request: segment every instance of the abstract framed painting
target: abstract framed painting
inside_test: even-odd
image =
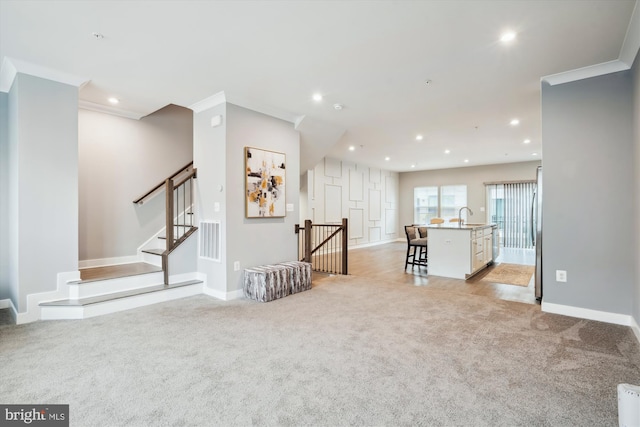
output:
[[[245,147],[245,210],[247,218],[284,217],[286,213],[285,190],[286,175],[285,170],[285,154],[251,147]]]

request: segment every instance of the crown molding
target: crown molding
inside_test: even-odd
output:
[[[41,78],[77,87],[79,88],[85,85],[90,79],[56,70],[13,58],[7,57],[3,57],[2,66],[0,70],[0,92],[9,92],[17,74],[19,73]]]
[[[553,86],[553,85],[562,84],[575,81],[599,76],[630,69],[630,66],[619,60],[614,60],[577,69],[542,77],[540,81],[546,82]]]
[[[83,109],[109,114],[131,119],[139,120],[146,115],[139,113],[121,109],[118,108],[95,103],[89,101],[79,100],[78,106]]]
[[[611,61],[564,72],[541,77],[541,82],[545,82],[551,85],[556,85],[608,74],[628,70],[631,68],[640,49],[640,1],[635,4],[627,30],[625,38],[618,59]]]
[[[197,113],[204,111],[226,102],[226,97],[224,91],[222,91],[215,94],[193,104],[187,107]]]
[[[632,67],[639,50],[640,50],[640,2],[637,1],[635,5],[623,44],[620,52],[619,59],[630,67]]]

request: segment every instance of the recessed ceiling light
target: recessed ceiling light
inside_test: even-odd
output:
[[[314,93],[316,94],[313,94],[313,100],[317,102],[321,101],[323,98],[322,94],[318,93]]]
[[[333,105],[333,108],[336,110],[341,110],[345,107],[342,104],[338,103],[337,103]]]
[[[419,135],[416,136],[416,140],[420,141],[423,140],[423,136],[419,134]]]
[[[432,84],[432,80],[431,79],[427,79],[424,83],[428,86]]]
[[[112,104],[117,104],[119,103],[119,99],[118,99],[114,97],[111,97],[107,100]]]
[[[349,151],[354,151],[355,150],[355,146],[349,146]]]
[[[534,156],[537,156],[538,154],[539,153],[535,152],[531,154]]]
[[[389,156],[385,157],[384,161],[385,160],[386,161],[390,161],[390,157]]]
[[[510,123],[513,127],[514,126],[518,125],[520,123],[519,119],[515,118],[510,121]]]
[[[443,152],[446,154],[450,154],[450,150],[448,149]]]
[[[417,166],[415,164],[411,164],[411,168],[415,168]]]
[[[508,31],[506,32],[505,32],[501,35],[500,40],[505,43],[511,42],[511,41],[515,40],[516,36],[516,33],[512,31]]]
[[[526,139],[522,142],[525,144],[529,144],[531,141],[530,139]]]
[[[469,159],[464,159],[464,163],[468,163],[469,161]]]

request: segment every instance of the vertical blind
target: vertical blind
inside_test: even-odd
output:
[[[536,185],[535,182],[521,182],[517,183],[504,183],[504,214],[503,243],[504,247],[513,248],[533,248],[533,239],[532,232],[533,220],[532,215],[533,199]]]

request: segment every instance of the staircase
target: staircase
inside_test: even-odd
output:
[[[203,292],[203,282],[196,279],[197,273],[178,275],[172,279],[169,270],[169,259],[172,253],[198,230],[194,225],[192,208],[193,204],[193,181],[196,177],[196,170],[190,163],[133,203],[140,204],[154,196],[163,188],[166,194],[166,226],[139,249],[139,257],[143,262],[111,266],[81,269],[81,280],[67,283],[65,293],[69,298],[40,303],[40,319],[45,320],[68,319],[81,319],[144,306],[199,294]]]

